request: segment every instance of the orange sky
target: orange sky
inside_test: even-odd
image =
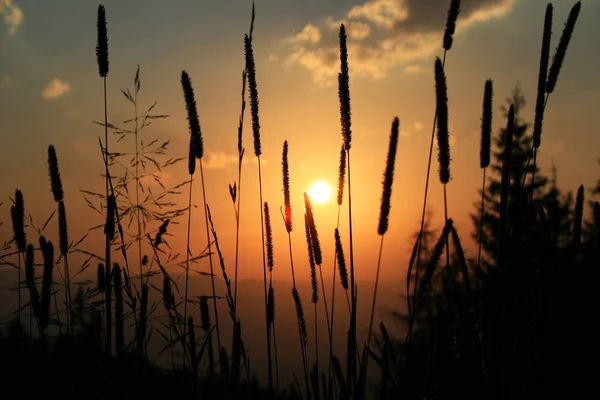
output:
[[[379,239],[377,229],[381,186],[391,120],[400,117],[400,138],[392,197],[391,224],[384,244],[383,280],[404,280],[411,235],[418,229],[434,108],[433,60],[441,51],[441,38],[448,1],[428,1],[429,15],[413,0],[310,1],[299,4],[268,0],[258,1],[254,38],[263,144],[263,196],[272,208],[277,278],[289,278],[287,238],[278,209],[283,202],[280,159],[283,140],[289,141],[295,262],[308,264],[302,222],[302,192],[319,180],[332,185],[335,194],[330,202],[313,206],[327,270],[331,269],[333,237],[337,214],[335,201],[339,148],[341,141],[337,87],[331,82],[340,67],[335,55],[338,22],[347,21],[350,31],[350,84],[353,118],[352,183],[355,253],[358,279],[373,279]],[[59,6],[0,0],[0,112],[0,170],[4,171],[0,189],[3,238],[10,239],[9,206],[16,187],[24,192],[26,208],[40,226],[54,207],[47,177],[46,154],[48,144],[56,145],[65,191],[71,239],[76,239],[103,220],[88,209],[80,189],[102,191],[102,162],[97,141],[103,129],[91,123],[102,118],[102,85],[95,62],[95,5],[70,0]],[[228,268],[233,270],[235,219],[227,185],[237,178],[236,152],[242,69],[244,65],[243,36],[248,28],[251,2],[238,0],[228,6],[180,2],[165,9],[162,2],[148,1],[141,10],[128,2],[106,1],[111,65],[108,81],[110,122],[131,118],[132,109],[118,89],[131,87],[137,63],[141,65],[141,109],[158,100],[157,112],[171,115],[143,132],[148,138],[171,139],[169,157],[187,157],[188,130],[179,78],[182,69],[188,70],[193,80],[205,145],[204,161],[207,196]],[[544,3],[519,0],[489,0],[464,2],[454,45],[448,56],[447,68],[452,164],[452,180],[448,186],[449,212],[469,250],[472,227],[469,217],[480,181],[479,158],[479,130],[483,84],[488,77],[495,81],[494,134],[505,125],[499,107],[518,82],[528,100],[523,119],[532,121]],[[600,4],[585,0],[556,90],[548,103],[539,162],[547,173],[553,159],[559,171],[559,186],[572,191],[582,183],[590,188],[598,177],[597,148],[600,58],[598,17]],[[247,112],[244,136],[247,163],[243,165],[240,264],[241,277],[262,277],[257,166],[253,153],[250,118]],[[443,217],[441,186],[433,173],[429,204],[438,230]],[[196,253],[207,243],[201,206],[193,214],[192,250]],[[185,217],[170,226],[172,251],[185,254]],[[555,1],[553,49],[572,1]],[[184,161],[161,174],[167,186],[187,180],[187,165]],[[347,251],[347,204],[345,195],[340,229]],[[101,253],[99,230],[83,248]],[[194,205],[201,204],[200,184],[195,181]],[[118,145],[119,151],[131,151],[133,142],[125,140]],[[175,200],[182,208],[187,202],[186,188]],[[303,280],[310,279],[305,267]]]

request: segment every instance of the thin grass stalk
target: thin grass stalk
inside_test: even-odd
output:
[[[105,280],[106,286],[105,300],[106,316],[106,350],[110,357],[112,350],[112,271],[110,266],[111,264],[111,244],[114,238],[114,217],[116,206],[115,196],[109,195],[107,205],[107,209],[106,222],[104,230],[105,236],[105,272],[106,276]]]
[[[478,235],[478,250],[477,263],[475,271],[475,281],[476,289],[479,290],[479,283],[481,272],[481,256],[483,236],[483,222],[485,207],[485,194],[486,170],[490,163],[491,143],[492,110],[493,90],[493,81],[488,79],[485,83],[484,90],[483,107],[481,123],[481,136],[480,159],[480,167],[483,171],[482,185],[481,206]]]
[[[11,215],[14,237],[18,252],[17,259],[18,257],[18,283],[17,287],[18,293],[18,321],[21,322],[21,283],[22,279],[21,274],[21,257],[25,254],[27,245],[26,244],[26,236],[24,226],[25,217],[24,206],[24,199],[21,191],[17,189],[15,192],[15,204],[11,208]]]
[[[506,258],[508,227],[508,207],[510,183],[510,165],[511,161],[514,123],[514,105],[511,104],[508,115],[508,119],[505,137],[501,183],[500,207],[499,216],[499,267],[504,269]]]
[[[202,190],[204,207],[206,232],[208,244],[209,261],[211,277],[211,283],[213,299],[213,306],[215,317],[215,327],[217,335],[217,344],[219,349],[221,348],[221,344],[218,313],[216,292],[214,278],[214,272],[213,267],[211,246],[211,242],[209,234],[209,223],[207,209],[205,186],[204,180],[203,167],[202,159],[200,159],[200,167]]]
[[[435,75],[436,103],[438,127],[437,134],[438,151],[439,173],[440,181],[444,186],[444,210],[445,224],[448,220],[447,201],[447,193],[446,186],[450,179],[450,152],[448,126],[448,105],[446,79],[442,62],[438,57],[435,62]],[[450,278],[449,266],[450,262],[449,247],[447,238],[446,249],[446,279]]]
[[[334,312],[335,306],[335,288],[336,284],[337,254],[337,240],[334,239],[335,250],[333,260],[332,294],[331,319],[331,326],[329,338],[330,343],[329,344],[330,351],[329,360],[328,377],[330,382],[333,377],[333,387],[334,391],[337,392],[335,384],[335,375],[332,375],[333,341],[335,316]],[[346,156],[345,146],[342,142],[340,153],[340,161],[338,171],[337,202],[338,206],[335,235],[339,237],[339,224],[341,212],[341,207],[343,200],[344,182],[345,184]],[[347,289],[346,291],[346,296],[348,296]]]
[[[122,355],[125,347],[124,330],[124,320],[123,297],[123,290],[121,270],[116,262],[113,269],[113,275],[115,291],[115,347],[118,355]]]
[[[65,271],[64,278],[65,298],[67,334],[71,334],[72,327],[71,322],[72,311],[71,302],[70,277],[68,265],[68,237],[66,216],[66,212],[64,204],[64,193],[59,171],[57,156],[54,146],[50,145],[48,148],[48,160],[49,174],[51,185],[51,189],[54,199],[58,206],[59,243],[60,250],[63,261]]]
[[[273,243],[271,221],[268,203],[264,201],[264,222],[266,231],[265,233],[266,237],[267,263],[269,271],[269,285],[267,303],[267,324],[271,326],[273,338],[273,347],[275,358],[275,365],[276,385],[277,393],[279,390],[279,382],[278,359],[276,340],[276,331],[274,321],[274,290],[272,286],[272,273],[274,265],[274,260]]]
[[[584,188],[581,184],[577,192],[575,208],[573,221],[572,240],[573,256],[577,257],[580,247],[581,243],[582,229],[582,225],[584,202]]]
[[[383,240],[389,225],[389,216],[391,205],[391,198],[398,141],[399,133],[399,120],[396,116],[393,121],[389,141],[389,146],[384,174],[383,186],[381,202],[380,213],[378,228],[378,233],[381,237],[376,274],[372,305],[370,319],[366,348],[370,348],[370,343],[372,332],[379,278],[383,246]],[[368,364],[365,359],[365,369]],[[368,358],[366,354],[362,356]]]
[[[419,274],[423,233],[425,220],[431,163],[433,151],[433,146],[438,114],[437,105],[434,114],[429,153],[423,204],[420,228],[417,240],[416,266],[415,269],[415,278],[412,298],[416,300],[417,292],[417,283],[419,280]],[[460,0],[452,0],[449,10],[443,41],[443,46],[444,50],[442,60],[442,70],[445,70],[445,65],[447,53],[450,50],[453,43],[453,35],[455,31],[456,20],[460,11]],[[412,336],[412,332],[414,324],[413,312],[413,306],[411,305],[410,284],[410,280],[413,264],[410,262],[407,274],[407,298],[409,325],[406,342],[410,343]]]
[[[534,139],[521,186],[524,186],[532,156],[535,159],[540,140],[543,115],[550,95],[554,91],[572,34],[581,9],[581,3],[579,0],[571,9],[560,38],[559,44],[553,57],[553,61],[547,73],[547,79],[545,83],[545,98],[539,121],[539,132],[536,132],[536,127],[534,122]],[[543,42],[542,46],[546,46],[546,34],[549,46],[552,15],[550,4],[547,7],[544,28]],[[538,122],[538,102],[540,95],[540,88],[539,84],[541,80],[542,69],[541,67],[538,82],[538,95],[536,101],[536,118],[535,122]],[[530,201],[532,201],[533,195],[533,187],[535,171],[535,160],[532,172],[532,192]],[[542,47],[542,53],[540,62],[540,66],[543,67],[544,59],[544,47]],[[545,63],[547,68],[547,60]]]
[[[263,199],[261,161],[261,153],[262,155],[259,116],[259,102],[256,78],[256,70],[251,39],[247,34],[245,37],[245,48],[246,68],[248,75],[248,82],[250,97],[254,146],[254,152],[258,162],[259,193],[260,201],[261,225],[261,246],[263,262],[264,304],[265,302],[265,317],[267,348],[269,387],[271,393],[273,390],[272,358],[271,351],[271,339],[270,330],[267,322],[268,304],[268,300],[265,246],[264,218],[262,205],[264,204]]]
[[[310,383],[307,360],[307,340],[308,342],[307,333],[306,322],[302,304],[301,299],[298,292],[295,286],[292,291],[296,312],[297,318],[300,337],[300,341],[302,356],[303,365],[305,380],[307,399],[311,399]]]
[[[188,167],[188,171],[190,176],[189,183],[188,214],[187,229],[186,256],[184,301],[184,320],[187,320],[188,292],[189,284],[189,266],[190,248],[191,226],[192,204],[193,182],[193,175],[195,171],[196,161],[194,150],[194,140],[190,136]],[[185,360],[186,358],[184,354],[184,369],[185,367]],[[185,334],[185,328],[184,330],[184,336]]]

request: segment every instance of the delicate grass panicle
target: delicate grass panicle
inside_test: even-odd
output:
[[[556,85],[559,74],[574,28],[581,9],[581,3],[579,0],[572,8],[566,22],[555,54],[553,58],[553,61],[548,74],[548,80],[546,86],[546,93],[552,93]]]
[[[399,120],[397,117],[393,120],[389,142],[389,147],[387,157],[386,166],[384,174],[383,189],[380,211],[380,215],[378,229],[378,235],[384,235],[388,228],[391,197],[397,147],[398,142]]]
[[[349,287],[348,282],[348,276],[345,258],[340,236],[338,227],[335,230],[335,244],[336,248],[337,262],[339,269],[340,280],[342,287],[347,291]]]
[[[481,123],[481,136],[480,159],[480,168],[484,169],[488,167],[490,163],[491,143],[492,110],[493,90],[493,81],[489,79],[485,83],[484,90],[483,105],[483,109]]]
[[[535,149],[539,148],[541,139],[544,109],[545,108],[546,90],[548,70],[550,47],[552,29],[553,7],[551,3],[548,3],[546,9],[544,21],[542,44],[539,69],[536,101],[535,110],[535,116],[533,130],[533,145]]]
[[[457,18],[460,10],[460,0],[452,0],[448,13],[445,31],[443,39],[443,48],[447,51],[451,49],[453,42],[453,36],[455,32]]]
[[[248,79],[248,83],[250,95],[250,105],[251,111],[254,146],[254,152],[256,157],[258,157],[262,154],[260,133],[259,110],[259,103],[256,76],[256,69],[251,38],[246,34],[244,39],[245,47],[246,69]]]
[[[584,186],[580,185],[577,192],[575,207],[573,222],[572,238],[574,251],[578,251],[580,247],[581,242],[582,228],[583,212],[584,204]]]
[[[435,78],[436,96],[437,118],[437,132],[438,154],[440,182],[446,185],[450,179],[450,151],[449,144],[448,121],[448,103],[446,81],[444,70],[440,59],[436,57],[435,64]]]
[[[346,150],[344,144],[342,144],[340,152],[340,161],[338,169],[338,183],[337,190],[338,188],[337,197],[337,202],[338,206],[341,206],[343,201],[343,196],[345,179],[346,169]]]
[[[96,53],[99,72],[100,77],[106,77],[109,71],[108,46],[107,26],[106,19],[105,8],[103,5],[99,5],[97,15],[97,40]]]
[[[185,100],[190,133],[193,143],[193,150],[197,159],[202,159],[203,155],[203,141],[196,104],[194,92],[190,76],[186,71],[182,71],[181,76],[181,82]]]
[[[282,175],[283,181],[284,203],[284,219],[287,232],[290,233],[292,230],[292,219],[291,210],[290,189],[289,170],[288,151],[288,144],[287,140],[283,143],[282,158]]]

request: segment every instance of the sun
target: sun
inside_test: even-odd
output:
[[[326,202],[330,199],[331,195],[331,189],[329,185],[322,181],[320,181],[313,184],[310,188],[308,192],[309,197],[316,203],[322,203]]]

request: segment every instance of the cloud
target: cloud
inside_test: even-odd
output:
[[[70,89],[70,85],[67,83],[55,78],[50,81],[47,86],[43,89],[42,93],[42,97],[49,100],[57,98],[66,94]]]
[[[5,23],[7,24],[9,32],[12,36],[16,34],[23,20],[23,13],[21,9],[12,2],[12,0],[0,0],[0,15],[2,15]]]
[[[406,65],[404,71],[407,73],[417,73],[421,71],[422,69],[423,68],[419,65],[409,64],[411,65]]]
[[[346,29],[347,35],[350,39],[357,40],[361,40],[366,38],[371,33],[371,28],[369,24],[358,22],[349,22]]]
[[[413,124],[413,128],[417,131],[419,131],[423,130],[424,126],[421,122],[417,121],[416,120]]]
[[[320,28],[317,27],[309,23],[302,29],[303,30],[291,39],[291,40],[295,42],[304,43],[309,43],[316,44],[320,42],[322,36]]]
[[[205,160],[203,158],[203,167],[214,170],[217,169],[224,169],[230,165],[234,165],[238,163],[238,155],[229,154],[222,152],[207,151]]]
[[[12,79],[10,75],[6,74],[2,76],[1,83],[7,85],[11,84],[12,83]]]
[[[449,4],[448,0],[366,0],[362,4],[351,7],[339,21],[328,16],[320,25],[307,24],[300,33],[287,42],[291,44],[287,56],[282,57],[286,66],[298,65],[306,69],[312,74],[313,81],[321,86],[335,85],[339,68],[339,49],[335,32],[341,23],[345,24],[347,29],[349,61],[353,76],[380,79],[386,77],[390,69],[398,65],[405,65],[405,71],[413,73],[421,69],[420,63],[430,58],[435,52],[440,50]],[[504,17],[510,11],[518,0],[462,0],[456,31],[458,35],[472,25],[483,23],[491,19]],[[325,28],[326,35],[322,35],[320,27]]]

